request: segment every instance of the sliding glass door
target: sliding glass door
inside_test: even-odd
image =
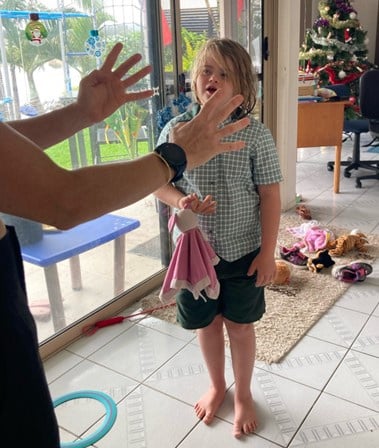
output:
[[[47,30],[44,45],[37,50],[25,36],[25,29],[30,21],[29,12],[8,10],[2,14],[0,90],[0,109],[3,119],[28,118],[74,101],[81,77],[100,66],[106,54],[117,40],[125,44],[120,61],[137,52],[144,56],[141,64],[152,63],[153,74],[143,80],[138,87],[153,86],[157,93],[151,100],[124,106],[108,119],[49,149],[47,153],[56,163],[67,169],[132,159],[153,150],[163,124],[162,117],[169,107],[173,116],[187,106],[191,99],[190,87],[190,67],[197,50],[209,37],[228,36],[237,40],[249,50],[260,79],[263,71],[264,41],[262,37],[263,9],[261,0],[218,1],[214,0],[165,0],[93,1],[86,10],[79,1],[73,13],[72,2],[59,0],[55,9],[47,2],[45,11],[40,11],[39,19]],[[137,203],[68,232],[61,232],[42,223],[17,222],[18,233],[27,239],[22,241],[29,304],[36,321],[41,345],[48,353],[50,344],[58,346],[79,335],[84,324],[117,312],[147,291],[160,287],[171,252],[167,223],[170,211],[151,195]],[[255,114],[261,117],[262,105],[261,100]],[[5,8],[13,3],[8,1]]]

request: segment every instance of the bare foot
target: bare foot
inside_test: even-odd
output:
[[[209,425],[212,421],[217,411],[221,405],[224,399],[225,395],[225,389],[219,390],[211,386],[209,390],[205,393],[195,405],[194,407],[197,417],[202,420],[205,424]]]
[[[240,438],[243,435],[247,435],[252,433],[256,430],[257,426],[257,420],[253,400],[251,396],[244,399],[235,398],[235,418],[233,430],[233,434],[236,438]]]

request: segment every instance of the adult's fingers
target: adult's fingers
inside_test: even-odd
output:
[[[240,150],[245,147],[245,142],[243,141],[235,141],[231,142],[223,142],[219,143],[219,145],[215,151],[214,149],[214,155],[217,155],[226,152],[231,152]]]
[[[136,64],[140,62],[142,58],[141,54],[136,53],[123,62],[115,69],[113,73],[121,79],[125,79],[126,75]]]
[[[207,117],[207,119],[213,122],[218,125],[231,115],[232,112],[242,103],[244,99],[242,95],[238,94],[233,97],[226,102],[224,98],[224,93],[222,89],[218,89],[212,96],[202,107],[199,115]]]
[[[118,42],[112,48],[106,57],[104,62],[102,65],[100,70],[107,71],[112,71],[112,70],[117,59],[123,47],[122,43]]]
[[[154,90],[150,89],[146,89],[148,90],[142,90],[142,91],[126,93],[125,96],[125,102],[130,102],[137,101],[149,98],[154,95]]]
[[[247,117],[227,125],[221,128],[220,125],[238,106],[241,102],[241,95],[237,95],[228,101],[225,101],[221,94],[212,96],[201,109],[199,113],[191,121],[184,123],[178,123],[170,132],[170,140],[182,147],[185,151],[187,156],[187,169],[191,169],[205,163],[218,154],[229,151],[234,151],[242,149],[246,144],[242,141],[224,141],[225,137],[229,136],[243,129],[249,125],[250,119]]]
[[[226,137],[231,135],[245,128],[249,125],[250,121],[249,117],[245,117],[235,122],[229,124],[217,130],[216,133],[217,137],[221,140]]]
[[[151,72],[152,68],[150,65],[148,65],[141,69],[137,72],[130,76],[126,78],[122,81],[122,84],[125,89],[135,84]]]

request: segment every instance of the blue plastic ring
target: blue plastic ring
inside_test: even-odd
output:
[[[83,390],[67,394],[57,398],[53,402],[54,408],[61,404],[74,399],[83,398],[88,398],[96,400],[103,404],[106,412],[104,421],[100,427],[95,432],[84,438],[73,442],[62,442],[60,446],[63,448],[85,448],[95,443],[107,434],[115,422],[117,415],[117,406],[113,399],[108,395],[102,392],[98,391]]]

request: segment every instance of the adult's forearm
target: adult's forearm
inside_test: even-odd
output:
[[[91,166],[72,171],[64,170],[52,162],[46,154],[32,148],[39,149],[32,143],[13,132],[7,132],[7,126],[2,125],[0,129],[0,137],[7,141],[7,145],[0,146],[0,177],[2,187],[0,191],[0,211],[52,225],[64,229],[68,228],[101,215],[129,205],[148,195],[167,183],[174,173],[167,168],[160,158],[152,154],[140,158],[133,161]]]
[[[38,145],[40,148],[45,149],[70,137],[82,129],[91,125],[92,123],[85,121],[85,114],[81,114],[77,104],[74,103],[64,107],[45,114],[27,119],[7,122],[7,124]]]
[[[150,194],[169,181],[173,174],[167,170],[167,166],[158,158],[152,154],[131,161],[86,167],[69,173],[70,181],[72,185],[71,193],[67,196],[63,193],[62,203],[66,204],[71,217],[66,221],[67,214],[63,212],[61,227],[70,227],[98,216],[127,206],[134,203]]]

